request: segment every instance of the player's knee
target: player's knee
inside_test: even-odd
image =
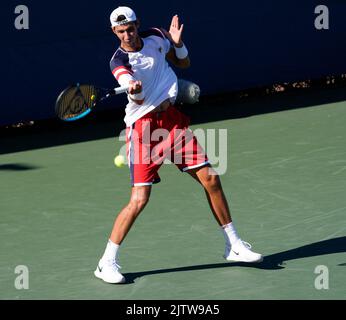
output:
[[[132,197],[129,204],[130,210],[136,213],[134,214],[139,214],[144,208],[148,202],[149,200],[149,196],[144,195],[142,196]]]
[[[208,174],[203,180],[202,183],[205,189],[209,192],[215,192],[220,190],[221,189],[221,185],[220,180],[218,175],[212,175]]]

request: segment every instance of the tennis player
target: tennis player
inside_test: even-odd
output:
[[[188,50],[182,40],[182,36],[184,25],[180,24],[178,15],[173,15],[169,31],[155,27],[144,32],[139,33],[139,22],[134,11],[127,7],[118,7],[110,15],[111,28],[120,41],[120,46],[116,51],[110,61],[111,70],[115,78],[121,86],[129,86],[125,120],[127,131],[127,154],[130,171],[132,191],[129,203],[121,210],[116,219],[105,250],[94,273],[97,277],[108,283],[122,283],[126,280],[119,270],[118,257],[119,248],[134,222],[148,202],[151,191],[152,185],[160,181],[158,171],[164,160],[173,154],[175,159],[169,158],[182,172],[186,172],[193,178],[199,182],[204,189],[212,212],[220,227],[226,242],[224,258],[229,261],[258,262],[262,261],[262,255],[250,250],[251,246],[240,239],[231,218],[229,209],[218,174],[212,168],[204,151],[189,128],[189,118],[177,109],[174,104],[177,93],[177,77],[169,63],[179,68],[188,68],[190,64]],[[167,133],[162,139],[152,138],[160,130]]]

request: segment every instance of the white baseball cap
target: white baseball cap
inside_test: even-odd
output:
[[[120,6],[114,10],[113,11],[110,16],[110,20],[112,27],[122,25],[127,23],[132,22],[137,20],[135,12],[130,8],[128,7],[122,6]],[[124,16],[126,18],[125,19],[118,21],[118,17],[120,16]]]

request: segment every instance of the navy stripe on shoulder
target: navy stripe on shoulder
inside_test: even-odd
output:
[[[139,33],[140,37],[145,38],[151,36],[157,36],[163,39],[165,39],[166,38],[163,32],[158,28],[150,28],[149,30],[143,31]]]
[[[119,48],[115,53],[111,59],[110,62],[110,66],[112,73],[113,71],[113,70],[121,66],[123,66],[130,70],[131,70],[131,66],[129,62],[129,54],[125,52]]]

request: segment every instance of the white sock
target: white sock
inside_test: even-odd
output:
[[[226,243],[227,246],[230,246],[238,241],[240,238],[238,235],[236,230],[233,224],[233,222],[230,223],[221,227]]]
[[[107,261],[112,261],[117,260],[118,256],[118,250],[120,246],[114,243],[109,239],[103,256],[102,259],[102,260]]]

